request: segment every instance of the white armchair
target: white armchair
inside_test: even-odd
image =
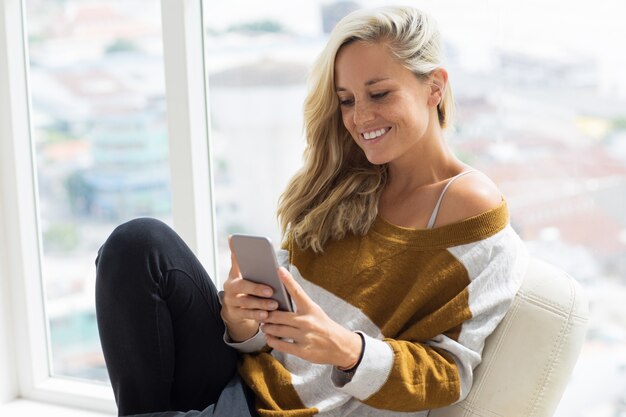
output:
[[[487,339],[483,354],[483,361],[475,370],[473,386],[466,400],[451,406],[431,411],[428,417],[549,417],[553,415],[564,391],[584,341],[588,316],[588,302],[579,284],[565,272],[543,261],[532,259],[527,274],[520,290],[514,300],[510,310],[492,335]]]

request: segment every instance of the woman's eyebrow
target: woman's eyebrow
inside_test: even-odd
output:
[[[370,80],[365,83],[366,86],[369,86],[375,84],[379,82],[384,81],[389,79],[389,77],[382,77],[380,78],[375,78]]]
[[[364,85],[366,86],[370,86],[382,81],[388,80],[390,78],[388,77],[383,77],[379,78],[376,78],[366,81]],[[343,87],[339,86],[336,87],[336,92],[340,92],[345,91],[347,90]]]

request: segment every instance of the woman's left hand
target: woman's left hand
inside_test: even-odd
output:
[[[297,307],[297,312],[274,311],[270,312],[268,318],[262,321],[261,329],[267,337],[267,344],[272,348],[281,352],[292,354],[308,361],[320,364],[329,364],[343,368],[349,368],[357,362],[361,352],[361,336],[345,328],[329,318],[323,310],[316,303],[312,301],[293,277],[285,268],[281,267],[279,271],[279,276]],[[290,339],[294,342],[286,341],[280,339]]]

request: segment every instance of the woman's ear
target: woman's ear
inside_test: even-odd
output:
[[[448,80],[448,75],[447,71],[443,68],[438,68],[431,72],[429,86],[430,84],[430,94],[428,104],[436,107],[442,102]]]

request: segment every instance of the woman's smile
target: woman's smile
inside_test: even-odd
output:
[[[366,131],[361,133],[362,140],[363,139],[367,141],[371,141],[375,139],[381,138],[387,134],[391,129],[391,127],[385,127],[385,128],[369,130]]]

